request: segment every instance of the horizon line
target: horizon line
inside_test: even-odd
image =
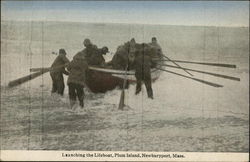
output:
[[[1,22],[5,21],[9,21],[24,22],[52,22],[69,23],[79,23],[96,24],[112,24],[129,25],[152,25],[150,26],[154,25],[169,26],[181,26],[192,27],[190,26],[197,27],[220,27],[237,28],[241,27],[248,28],[249,28],[249,24],[248,26],[240,25],[242,26],[238,25],[227,26],[221,25],[216,26],[214,25],[190,25],[184,24],[180,25],[176,24],[154,24],[140,23],[136,23],[120,22],[92,22],[76,21],[71,21],[55,20],[3,20],[2,18]]]

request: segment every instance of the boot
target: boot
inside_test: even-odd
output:
[[[84,102],[82,101],[80,101],[80,105],[82,109],[84,106]]]
[[[148,98],[154,99],[153,96],[148,96]]]
[[[136,95],[140,93],[141,89],[141,84],[137,84],[136,87],[136,92],[135,93]]]
[[[136,90],[135,95],[139,94],[141,90]]]
[[[147,90],[148,98],[155,99],[153,97],[153,93],[152,89],[148,89],[150,90]]]

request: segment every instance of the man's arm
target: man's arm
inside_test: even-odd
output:
[[[69,72],[65,70],[65,67],[62,72],[64,73],[62,74],[69,75]]]
[[[71,62],[67,64],[67,66],[63,69],[63,73],[66,75],[70,75],[69,74],[72,68],[71,67]],[[67,71],[65,69],[66,67]]]

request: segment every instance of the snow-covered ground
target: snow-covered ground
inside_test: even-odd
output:
[[[249,39],[248,28],[200,27],[139,25],[99,24],[40,22],[2,22],[1,29],[1,149],[46,150],[109,150],[120,151],[124,150],[135,151],[177,151],[220,152],[224,151],[235,152],[248,152],[249,148]],[[50,53],[64,47],[70,60],[76,52],[82,49],[82,41],[87,37],[100,47],[107,46],[114,53],[118,45],[122,44],[134,37],[137,42],[149,42],[152,36],[156,36],[164,51],[170,58],[194,61],[229,63],[238,65],[236,69],[214,67],[201,65],[180,64],[185,67],[229,75],[241,78],[241,82],[228,80],[192,72],[195,77],[224,85],[224,88],[216,88],[172,74],[165,73],[153,84],[154,100],[147,99],[145,87],[141,93],[135,97],[135,85],[130,86],[126,93],[125,102],[127,106],[123,112],[117,109],[121,91],[117,89],[103,94],[94,94],[87,91],[85,101],[85,111],[78,109],[73,111],[69,109],[68,90],[66,85],[64,100],[56,96],[51,96],[51,79],[47,73],[31,81],[17,87],[11,88],[7,87],[8,82],[19,77],[29,74],[29,68],[50,66],[56,56]],[[186,75],[183,71],[168,68],[171,70]],[[106,60],[110,59],[113,55],[107,55]]]

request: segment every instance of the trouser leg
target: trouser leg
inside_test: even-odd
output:
[[[80,106],[83,108],[84,106],[84,93],[83,86],[81,85],[77,85],[77,94]]]
[[[138,66],[135,71],[136,83],[136,90],[135,94],[137,95],[141,90],[143,75],[141,66]]]
[[[148,97],[153,99],[153,92],[152,87],[151,80],[148,80],[144,81],[147,92]]]
[[[52,84],[52,88],[51,93],[53,93],[57,92],[57,86],[55,77],[51,74]]]
[[[153,99],[153,92],[152,87],[151,76],[149,68],[145,73],[144,81],[147,92],[148,97]]]
[[[58,81],[57,83],[58,91],[57,89],[58,94],[59,94],[63,96],[65,87],[63,75],[59,75],[58,77]]]
[[[141,79],[137,79],[136,90],[135,94],[137,94],[141,91],[141,87],[142,83]]]
[[[69,96],[70,102],[70,106],[72,109],[75,104],[76,102],[76,92],[75,85],[70,83],[68,84]]]
[[[56,93],[57,91],[57,85],[54,81],[52,84],[52,89],[51,93]]]

